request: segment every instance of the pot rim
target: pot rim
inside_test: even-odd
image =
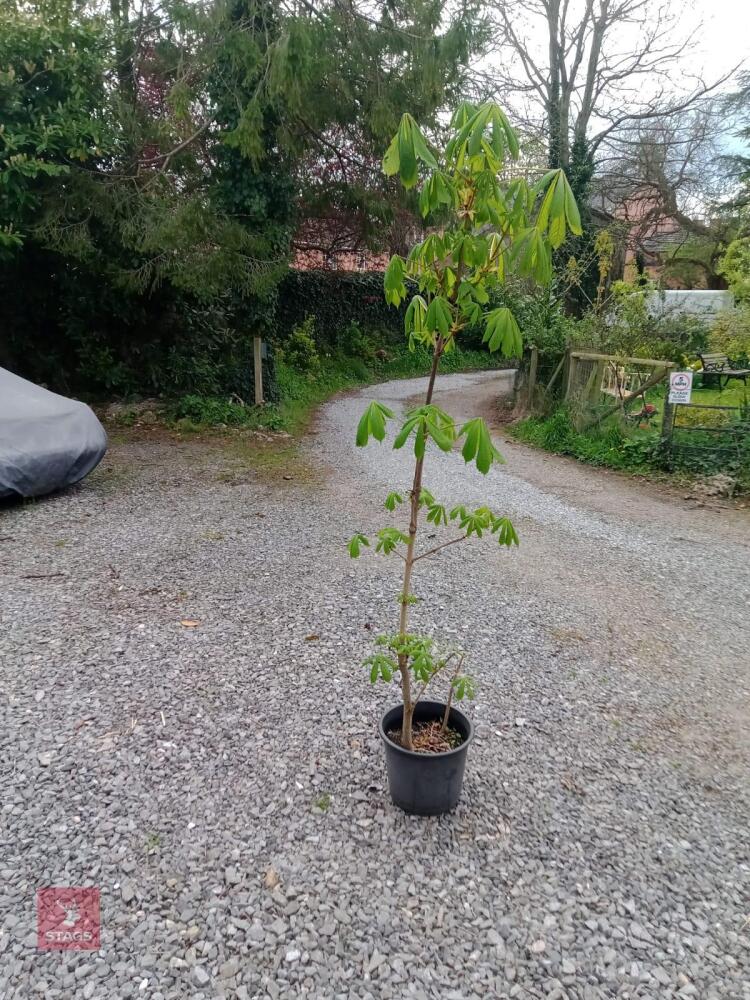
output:
[[[422,760],[443,759],[466,751],[474,736],[474,727],[469,717],[454,705],[451,705],[451,712],[455,712],[462,717],[468,728],[468,734],[460,745],[450,750],[433,753],[422,753],[404,748],[390,739],[385,730],[384,723],[386,716],[396,709],[403,711],[403,703],[400,702],[384,712],[379,723],[379,731],[381,738],[387,745],[405,756]],[[423,705],[436,705],[444,711],[446,703],[427,700],[416,703]]]

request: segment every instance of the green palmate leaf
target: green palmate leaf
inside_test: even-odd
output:
[[[450,451],[456,438],[456,428],[452,417],[433,404],[428,404],[408,412],[404,424],[394,440],[394,448],[399,449],[404,445],[412,433],[415,433],[415,454],[417,458],[423,458],[427,439],[431,438],[443,451]]]
[[[565,176],[564,172],[556,184],[550,212],[549,229],[549,239],[553,248],[558,248],[565,239],[566,229],[565,206]]]
[[[437,261],[442,261],[446,255],[446,249],[445,244],[441,235],[436,233],[428,235],[425,240],[414,248],[414,252],[421,262],[425,264],[431,264]]]
[[[398,129],[390,144],[382,162],[383,172],[388,176],[394,176],[397,172],[404,187],[409,188],[415,186],[418,180],[418,161],[422,162],[429,168],[434,170],[438,169],[437,161],[427,145],[424,136],[411,115],[403,114]]]
[[[439,333],[443,337],[447,336],[451,326],[453,317],[450,304],[441,296],[435,296],[429,304],[425,318],[425,326],[430,331]]]
[[[420,194],[420,211],[423,217],[441,206],[450,207],[456,203],[456,190],[452,181],[444,172],[435,172],[426,182]]]
[[[422,506],[424,505],[431,506],[435,504],[435,499],[431,492],[425,488],[422,488],[420,492],[419,501],[419,505]]]
[[[551,247],[541,232],[536,227],[525,230],[519,237],[513,250],[512,257],[521,276],[530,278],[542,284],[549,284],[552,276],[552,266]]]
[[[500,462],[504,461],[499,451],[493,445],[488,428],[482,418],[475,418],[464,425],[459,432],[459,436],[465,436],[462,452],[465,462],[475,461],[478,469],[484,474],[488,472],[493,462]]]
[[[573,193],[563,169],[548,172],[537,187],[538,191],[546,189],[537,217],[536,228],[539,233],[547,231],[550,244],[556,250],[565,239],[566,228],[576,235],[581,235],[580,218]]]
[[[370,668],[370,679],[373,684],[379,679],[390,682],[398,668],[397,662],[384,653],[375,653],[369,657],[364,661],[365,665]]]
[[[367,537],[360,533],[356,533],[351,539],[348,544],[349,555],[353,558],[358,558],[361,552],[362,545],[363,546],[369,547],[370,543]]]
[[[512,545],[519,545],[519,541],[518,536],[512,523],[507,517],[495,517],[493,521],[491,529],[492,533],[497,534],[499,544],[509,547]]]
[[[387,497],[384,504],[385,508],[390,511],[394,511],[397,505],[403,503],[403,498],[398,492],[390,492]]]
[[[498,520],[489,508],[485,506],[477,508],[473,511],[467,511],[462,505],[451,511],[450,516],[451,520],[458,520],[461,528],[465,533],[467,538],[474,534],[481,538],[485,531],[495,531],[494,523]]]
[[[396,528],[388,527],[378,531],[377,534],[376,552],[388,555],[394,551],[399,543],[408,544],[409,540],[408,536]]]
[[[404,282],[404,263],[402,257],[395,255],[391,257],[384,275],[384,286],[386,301],[392,305],[398,306],[406,296],[407,292],[406,286]]]
[[[441,522],[447,526],[448,520],[445,507],[439,504],[434,504],[429,506],[427,514],[426,520],[433,523],[437,526],[439,526]]]
[[[488,346],[491,352],[500,350],[505,357],[520,357],[522,350],[522,339],[519,327],[512,313],[508,307],[500,307],[487,314],[487,321],[483,340]]]
[[[398,133],[399,176],[404,187],[408,189],[416,185],[418,178],[418,171],[417,158],[411,117],[403,114]]]
[[[483,317],[483,313],[480,305],[475,301],[468,299],[464,299],[459,305],[460,311],[463,317],[467,320],[470,325],[474,326],[479,325]]]
[[[455,700],[473,699],[475,695],[474,683],[471,677],[464,675],[460,675],[452,679],[451,683]]]
[[[359,422],[356,437],[356,445],[361,448],[367,444],[371,436],[380,441],[384,440],[385,434],[386,420],[394,417],[393,411],[376,401],[372,401],[368,406]]]
[[[413,296],[406,310],[404,323],[406,333],[422,334],[426,331],[425,320],[427,312],[427,304],[422,296],[418,294]]]
[[[451,120],[451,126],[455,129],[462,129],[466,124],[477,112],[477,107],[469,102],[462,102],[455,111]]]

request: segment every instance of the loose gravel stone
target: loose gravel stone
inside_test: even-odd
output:
[[[206,987],[210,982],[211,977],[203,966],[198,965],[193,969],[192,978],[195,985],[200,988]]]
[[[90,998],[333,1000],[561,999],[748,1000],[747,829],[748,562],[747,512],[691,508],[653,487],[500,441],[509,463],[482,477],[456,454],[428,454],[424,483],[445,506],[487,504],[514,519],[522,545],[509,553],[486,539],[472,539],[417,564],[413,627],[465,647],[478,698],[468,709],[476,728],[460,805],[450,817],[408,818],[390,804],[377,722],[398,691],[371,684],[361,664],[377,634],[393,628],[399,565],[369,552],[356,562],[345,554],[347,537],[404,521],[381,506],[389,490],[409,491],[410,456],[385,444],[356,449],[353,428],[368,398],[403,412],[425,386],[413,380],[347,395],[324,407],[303,446],[237,435],[179,440],[155,430],[126,434],[82,486],[33,504],[0,508],[0,998]],[[99,954],[37,951],[34,891],[40,885],[100,887],[103,943]],[[450,376],[435,399],[460,420],[491,411],[508,378],[485,374]]]

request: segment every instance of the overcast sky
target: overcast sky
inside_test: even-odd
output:
[[[745,59],[748,68],[750,70],[750,0],[688,0],[684,7],[693,9],[691,15],[696,21],[703,20],[704,24],[701,41],[696,52],[696,61],[700,60],[708,73],[720,75]]]

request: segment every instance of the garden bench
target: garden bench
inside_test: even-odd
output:
[[[750,373],[750,369],[736,368],[734,364],[726,355],[719,353],[698,354],[703,366],[703,386],[708,388],[710,384],[717,384],[721,389],[721,378],[725,378],[724,387],[733,378],[741,379],[746,386],[746,378]]]

